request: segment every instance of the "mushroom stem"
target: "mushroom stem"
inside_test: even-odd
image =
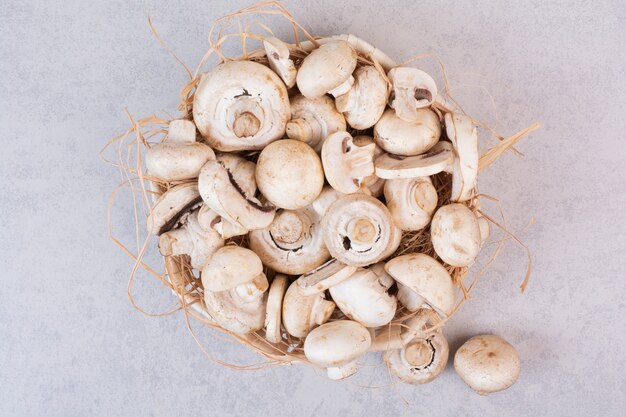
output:
[[[158,245],[160,252],[163,256],[174,256],[191,253],[193,249],[193,243],[189,238],[187,229],[184,227],[172,230],[161,235],[159,239]]]
[[[401,336],[402,326],[397,324],[396,325],[392,325],[388,326],[384,326],[381,330],[379,334],[372,338],[372,343],[369,350],[370,352],[387,351],[387,350],[400,349],[403,347],[402,338]]]
[[[354,83],[354,78],[355,77],[351,76],[349,78],[345,80],[345,81],[335,88],[327,92],[335,97],[338,97],[345,94],[349,92],[351,88]]]
[[[246,137],[250,137],[256,135],[259,130],[260,126],[260,122],[258,118],[253,114],[249,112],[243,112],[236,117],[233,123],[233,131],[238,138]]]
[[[286,126],[286,133],[289,138],[299,140],[308,144],[314,148],[319,144],[316,139],[320,137],[322,129],[318,121],[316,120],[308,120],[301,118],[296,118],[288,122]]]
[[[307,217],[303,212],[286,210],[278,213],[270,227],[270,233],[272,238],[278,247],[285,250],[294,250],[303,246],[311,229],[312,223],[308,216]]]
[[[424,303],[424,299],[414,291],[408,287],[402,284],[398,283],[398,292],[396,296],[399,301],[408,311],[413,312],[417,311]]]
[[[335,367],[327,367],[327,375],[329,379],[334,380],[340,380],[348,377],[352,375],[357,372],[358,368],[356,359],[341,366]]]
[[[241,284],[235,287],[234,290],[236,294],[242,301],[247,302],[245,303],[254,301],[263,296],[264,292],[268,289],[268,282],[266,276],[262,273],[254,278],[251,282]]]
[[[335,309],[335,303],[331,301],[325,299],[321,297],[317,297],[314,302],[312,307],[311,316],[311,325],[315,324],[320,325],[326,322]]]

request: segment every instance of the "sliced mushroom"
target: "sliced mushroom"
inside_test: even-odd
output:
[[[383,193],[384,188],[385,180],[376,176],[375,173],[363,179],[363,183],[373,197],[380,197]],[[364,147],[369,145],[375,143],[372,137],[364,135],[360,135],[353,138],[354,144],[360,147]],[[375,159],[385,153],[378,145],[375,145],[374,155],[373,158]]]
[[[384,193],[387,206],[396,225],[403,231],[415,231],[420,230],[428,225],[435,210],[437,205],[438,199],[437,191],[433,185],[429,177],[419,177],[417,178],[397,179],[387,180],[384,189]]]
[[[366,266],[377,262],[389,256],[399,247],[401,232],[395,225],[388,210],[383,203],[373,197],[362,194],[350,194],[335,201],[328,209],[322,221],[324,240],[331,255],[346,264],[354,266]]]
[[[374,66],[366,65],[358,68],[354,73],[355,82],[347,93],[341,95],[336,98],[336,106],[337,110],[343,113],[349,125],[354,129],[363,130],[367,129],[375,125],[380,118],[384,111],[386,106],[389,92],[387,82],[384,76]]]
[[[160,253],[164,256],[189,255],[192,268],[200,270],[204,268],[215,251],[224,245],[224,239],[216,232],[210,229],[206,230],[201,227],[198,220],[198,211],[196,210],[188,216],[183,226],[160,235],[158,245]]]
[[[334,133],[327,137],[323,144],[321,154],[324,171],[329,184],[338,191],[347,194],[356,192],[365,187],[363,183],[365,179],[374,174],[374,166],[373,159],[375,148],[374,143],[363,146],[358,146],[354,143],[351,135],[347,132],[342,131]]]
[[[458,113],[447,113],[444,117],[446,132],[448,137],[452,143],[456,152],[456,156],[452,171],[452,182],[451,201],[458,202],[463,202],[470,199],[474,190],[478,171],[478,136],[476,127],[468,116]]]
[[[454,359],[454,367],[456,371],[466,384],[480,395],[485,395],[506,389],[513,385],[518,378],[521,368],[519,355],[513,346],[498,336],[492,335],[481,335],[473,337],[463,344],[456,353]]]
[[[150,214],[147,218],[147,231],[156,235],[160,235],[173,229],[182,221],[187,214],[203,203],[199,193],[197,184],[193,183],[187,183],[173,187],[158,198],[151,210]]]
[[[377,144],[388,153],[404,156],[411,156],[423,154],[432,148],[438,141],[441,135],[441,125],[438,116],[430,108],[416,109],[416,121],[406,121],[398,117],[393,110],[387,110],[378,121],[374,129],[374,138]]]
[[[321,224],[321,219],[311,208],[298,210],[279,210],[271,224],[266,229],[252,230],[249,234],[249,244],[251,249],[259,255],[264,264],[276,271],[291,275],[298,275],[309,271],[324,263],[331,256],[325,246]]]
[[[275,214],[275,207],[269,204],[263,204],[250,192],[257,189],[253,178],[245,182],[238,182],[236,176],[242,177],[240,172],[238,176],[236,171],[231,171],[224,162],[217,160],[207,162],[200,172],[198,183],[198,188],[204,202],[214,211],[227,220],[244,229],[251,230],[264,228],[271,224]]]
[[[290,59],[290,53],[286,44],[280,39],[274,37],[264,38],[263,42],[264,48],[269,62],[270,68],[276,72],[289,89],[295,85],[297,72],[293,60]]]
[[[393,90],[389,102],[390,107],[394,109],[398,117],[407,121],[418,121],[418,116],[417,109],[430,106],[437,97],[437,87],[435,82],[430,75],[425,72],[418,69],[406,67],[397,67],[389,70],[388,77],[392,84]]]
[[[247,234],[248,230],[224,218],[209,208],[206,204],[202,204],[198,212],[198,221],[201,227],[205,230],[212,230],[216,232],[224,239],[228,239],[235,236],[238,236]]]
[[[320,158],[312,148],[303,142],[296,140],[286,139],[274,142],[264,148],[259,156],[256,166],[256,179],[257,185],[264,197],[277,207],[294,210],[306,207],[318,197],[324,185],[324,174]]]
[[[299,285],[294,282],[289,286],[284,297],[282,316],[283,326],[289,335],[299,338],[304,338],[310,331],[315,326],[326,322],[335,309],[335,305],[332,301],[326,300],[323,292],[310,295],[305,295]]]
[[[420,155],[407,157],[393,154],[385,154],[375,159],[375,172],[378,177],[388,179],[426,177],[446,170],[449,165],[454,161],[454,154],[452,146],[449,142],[444,141],[440,141],[427,153]]]
[[[342,263],[335,259],[331,259],[318,267],[304,274],[296,280],[297,284],[301,287],[302,294],[307,295],[313,295],[324,291],[333,286],[338,284],[347,279],[357,270],[357,267],[350,266]]]
[[[435,259],[425,254],[414,253],[395,257],[386,263],[385,269],[398,283],[399,290],[397,294],[398,300],[410,311],[416,311],[426,303],[442,315],[447,317],[454,309],[455,297],[453,280],[447,270]]]
[[[389,289],[395,282],[389,275],[379,276],[371,270],[360,268],[347,279],[335,285],[330,287],[330,293],[338,308],[349,318],[367,327],[377,327],[386,325],[392,320],[395,314],[397,304],[395,296],[389,294]]]
[[[474,214],[467,206],[457,203],[441,206],[434,215],[431,224],[431,240],[436,253],[443,261],[452,266],[463,267],[470,265],[475,259],[480,251],[481,241],[481,235],[479,222]]]
[[[220,64],[203,75],[196,89],[193,106],[194,120],[201,134],[212,147],[222,151],[257,150],[282,137],[285,131],[285,126],[290,117],[289,99],[285,85],[273,71],[261,64],[250,61],[230,61]]]
[[[281,324],[282,308],[283,300],[288,284],[287,276],[278,273],[274,278],[270,287],[267,300],[265,322],[265,338],[271,343],[280,343],[282,339]]]
[[[367,329],[357,322],[346,320],[340,320],[327,323],[313,330],[307,337],[304,344],[304,352],[308,360],[315,365],[326,368],[328,378],[335,380],[346,378],[354,374],[358,370],[356,360],[366,353],[371,343],[371,338]]]
[[[298,95],[291,99],[291,119],[286,126],[286,133],[289,138],[299,140],[306,143],[319,153],[325,138],[333,133],[346,130],[346,122],[344,116],[336,110],[334,100],[326,95],[313,99],[307,98],[301,95]]]
[[[356,68],[357,60],[357,55],[355,50],[348,42],[341,40],[337,40],[322,45],[318,48],[312,51],[303,61],[297,73],[297,85],[302,95],[308,98],[317,98],[322,96],[327,93],[337,96],[346,93],[354,81],[352,74]]]

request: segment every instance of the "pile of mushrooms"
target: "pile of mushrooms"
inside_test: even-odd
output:
[[[170,123],[166,140],[149,148],[145,158],[146,174],[168,185],[152,207],[147,222],[148,230],[158,237],[158,246],[163,257],[183,256],[201,280],[204,312],[216,326],[242,336],[256,331],[271,344],[302,352],[311,364],[326,369],[329,379],[343,379],[357,372],[361,356],[380,351],[391,373],[410,385],[430,382],[444,370],[449,356],[448,343],[438,323],[451,315],[458,300],[451,270],[472,266],[489,234],[489,223],[472,209],[477,206],[478,143],[477,128],[470,117],[433,106],[439,96],[434,78],[420,70],[367,59],[374,49],[351,35],[326,39],[303,49],[271,37],[263,40],[264,53],[252,60],[226,61],[202,75],[195,91],[192,114]],[[473,338],[456,353],[454,366],[465,381],[480,394],[511,386],[519,372],[519,360],[513,348],[496,337]],[[428,231],[435,252],[395,255],[405,234]],[[433,182],[435,174],[449,182],[450,195],[440,195]]]

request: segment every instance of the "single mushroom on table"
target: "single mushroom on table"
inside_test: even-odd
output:
[[[271,343],[280,343],[282,339],[281,323],[283,299],[289,283],[287,276],[278,273],[274,278],[269,289],[266,307],[265,326],[265,338]]]
[[[193,111],[194,120],[201,134],[212,147],[221,151],[259,150],[283,136],[286,124],[290,117],[290,110],[287,90],[282,80],[269,67],[250,61],[229,61],[220,64],[208,72],[202,75],[194,96]]]
[[[325,299],[324,293],[322,292],[312,294],[308,291],[303,291],[301,286],[295,280],[288,288],[283,300],[282,320],[284,328],[289,335],[299,338],[305,337],[315,325],[320,325],[326,322],[335,309],[335,303]]]
[[[196,183],[185,183],[173,187],[161,195],[156,201],[154,205],[151,209],[150,214],[147,218],[147,231],[155,235],[160,235],[173,229],[179,225],[189,213],[199,207],[203,203]]]
[[[397,67],[390,70],[387,75],[392,84],[392,92],[389,99],[389,106],[394,109],[398,117],[407,121],[418,121],[418,109],[430,106],[437,97],[437,87],[435,82],[430,75],[425,72],[418,69],[406,67]]]
[[[384,259],[392,254],[399,246],[402,233],[393,222],[391,215],[384,204],[376,198],[362,194],[350,194],[336,200],[328,209],[322,221],[323,234],[325,243],[331,255],[346,264],[359,267],[370,265]]]
[[[399,118],[393,110],[387,110],[378,121],[374,128],[374,138],[377,144],[384,150],[392,154],[404,156],[413,156],[422,154],[428,151],[439,141],[441,134],[441,123],[436,113],[428,108],[416,109],[416,119],[413,121],[407,121]]]
[[[386,180],[378,177],[373,173],[364,179],[363,178],[362,184],[368,189],[370,194],[375,197],[379,197],[383,194],[385,182]],[[360,135],[353,138],[353,142],[356,146],[363,147],[369,146],[370,144],[374,144],[375,146],[373,158],[375,159],[385,153],[378,145],[376,145],[372,137],[364,135]]]
[[[291,99],[291,119],[286,126],[286,135],[291,139],[299,140],[311,146],[318,154],[326,137],[333,133],[346,130],[346,121],[344,117],[335,107],[335,103],[331,97],[325,95],[317,98],[308,98],[301,95],[297,95]]]
[[[349,90],[354,81],[352,74],[356,68],[357,62],[357,54],[353,47],[347,42],[343,40],[337,40],[326,43],[315,49],[304,59],[297,73],[297,85],[302,95],[308,98],[317,98],[329,93],[336,97],[345,93]]]
[[[462,345],[457,351],[454,358],[454,367],[456,371],[466,384],[480,395],[485,395],[507,389],[515,383],[520,373],[521,365],[519,356],[515,348],[503,339],[494,335],[480,335],[471,338]]]
[[[426,177],[445,171],[454,160],[454,151],[450,142],[440,141],[432,148],[427,153],[414,156],[404,156],[392,154],[385,154],[375,159],[375,173],[379,178],[390,179]]]
[[[461,202],[468,201],[472,196],[475,186],[478,173],[478,164],[479,160],[478,147],[478,138],[477,129],[471,118],[465,115],[457,113],[446,113],[444,118],[446,133],[453,145],[456,155],[452,168],[452,180],[451,201],[456,202]]]
[[[348,123],[353,129],[364,130],[374,126],[380,118],[384,111],[386,106],[389,93],[387,81],[381,72],[373,66],[369,65],[358,67],[354,73],[355,81],[349,91],[344,94],[337,97],[335,102],[337,110],[343,113]]]
[[[196,127],[191,120],[171,120],[166,138],[163,142],[150,146],[146,153],[145,162],[148,174],[165,181],[175,181],[196,178],[204,164],[209,160],[215,159],[214,151],[207,145],[196,141]]]
[[[306,207],[318,197],[324,185],[324,174],[321,161],[316,152],[307,144],[298,140],[284,139],[273,142],[262,150],[257,160],[255,174],[257,186],[265,198],[277,207],[294,210]]]
[[[374,174],[374,160],[375,144],[371,143],[363,146],[359,146],[355,144],[351,135],[347,132],[341,131],[332,134],[326,138],[322,147],[321,157],[325,175],[330,185],[338,191],[346,194],[355,193],[365,188],[364,180]]]
[[[304,352],[308,360],[315,365],[326,368],[328,378],[335,380],[343,379],[352,375],[358,370],[356,360],[368,352],[371,342],[370,332],[362,325],[356,322],[347,320],[339,320],[324,324],[311,331],[304,341]]]
[[[264,38],[263,43],[264,47],[269,63],[271,69],[276,72],[286,85],[289,88],[293,87],[296,82],[297,69],[295,67],[293,60],[290,59],[290,52],[288,46],[281,40],[275,37]]]
[[[387,180],[384,187],[384,193],[387,206],[396,225],[403,231],[414,231],[421,230],[429,224],[437,205],[438,199],[437,191],[433,185],[430,177],[416,177],[418,178],[396,179]]]
[[[479,253],[481,245],[481,232],[479,222],[475,215],[465,204],[454,203],[440,207],[433,216],[430,229],[431,233],[431,239],[434,249],[437,254],[443,261],[452,266],[461,267],[469,266],[475,259]]]

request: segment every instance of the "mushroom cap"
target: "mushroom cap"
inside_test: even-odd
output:
[[[386,106],[389,92],[387,81],[380,71],[373,66],[369,65],[358,67],[354,73],[355,81],[350,90],[345,94],[341,95],[336,98],[336,106],[337,110],[343,113],[349,125],[354,129],[363,130],[367,129],[375,125],[380,118],[384,111]]]
[[[296,281],[301,288],[302,294],[307,295],[317,294],[324,291],[333,286],[338,284],[347,279],[357,270],[357,267],[344,264],[335,259],[332,259],[299,277]]]
[[[363,179],[363,183],[369,191],[371,195],[375,197],[379,197],[383,194],[385,182],[387,180],[377,177],[375,173]],[[365,135],[354,136],[353,143],[358,146],[364,147],[369,145],[373,143],[375,144],[374,156],[372,157],[375,159],[385,153],[378,145],[376,145],[372,137]]]
[[[335,309],[335,305],[332,301],[326,300],[323,292],[310,295],[303,294],[302,289],[295,281],[288,288],[283,299],[282,322],[287,333],[295,337],[302,338],[306,337],[312,328],[326,322]]]
[[[290,110],[287,89],[278,75],[264,65],[250,61],[229,61],[220,64],[202,76],[195,93],[193,107],[193,116],[198,129],[207,142],[214,148],[223,151],[255,150],[264,148],[269,143],[282,137],[285,131],[285,126],[290,117]]]
[[[376,146],[372,143],[364,146],[357,146],[353,141],[353,137],[347,132],[341,131],[332,134],[326,138],[323,144],[321,154],[324,171],[326,178],[331,186],[340,192],[347,194],[359,191],[363,186],[363,181],[367,178],[374,174],[374,164],[373,159]]]
[[[367,269],[359,269],[348,278],[330,288],[330,293],[338,308],[348,317],[353,320],[358,322],[367,327],[379,327],[388,324],[393,318],[395,314],[397,305],[396,297],[387,293],[394,280],[389,281],[382,279],[372,271]]]
[[[223,328],[229,331],[239,334],[246,334],[263,328],[265,316],[265,298],[263,294],[250,300],[242,299],[235,289],[225,291],[204,291],[204,298],[206,310],[211,319]]]
[[[232,175],[233,179],[246,195],[252,196],[256,195],[257,187],[255,176],[256,164],[243,158],[240,156],[234,154],[224,153],[218,153],[216,158],[230,173]]]
[[[256,182],[260,191],[270,202],[278,207],[293,210],[306,207],[318,197],[324,185],[324,174],[320,158],[312,148],[305,143],[297,140],[283,139],[272,143],[263,149],[259,156],[256,166]]]
[[[348,320],[339,320],[324,324],[311,331],[304,342],[304,352],[308,360],[315,365],[323,367],[340,367],[366,354],[371,343],[371,337],[369,331],[362,325],[356,322]]]
[[[208,264],[202,271],[202,280],[205,291],[227,291],[240,285],[252,282],[256,277],[263,273],[263,265],[258,255],[251,250],[246,248],[235,246],[224,246],[216,251],[210,259]]]
[[[471,338],[460,347],[457,351],[454,358],[454,367],[456,371],[466,384],[479,394],[484,395],[506,389],[515,383],[519,375],[521,368],[520,358],[515,348],[500,337],[493,335],[480,335]]]
[[[477,219],[473,212],[465,205],[457,203],[453,203],[440,207],[434,215],[431,224],[431,240],[436,253],[445,262],[450,265],[460,267],[468,266],[474,261],[480,250],[481,242],[481,238],[480,227]]]
[[[297,73],[297,86],[303,96],[310,98],[315,98],[320,97],[338,87],[349,79],[356,68],[357,60],[357,55],[355,50],[348,42],[341,40],[337,40],[322,45],[318,48],[312,51],[303,61]]]
[[[447,270],[437,261],[428,255],[417,253],[396,256],[385,264],[385,270],[397,281],[407,287],[418,295],[427,303],[440,313],[446,315],[450,314],[454,307],[455,297],[453,280]]]
[[[444,118],[447,135],[454,147],[457,156],[454,162],[452,174],[452,183],[451,200],[457,202],[463,202],[469,200],[475,187],[476,180],[478,173],[478,164],[479,160],[478,147],[478,139],[477,128],[473,123],[471,118],[465,115],[457,113],[447,113]]]
[[[313,148],[316,152],[320,151],[325,138],[334,132],[346,130],[346,121],[343,115],[336,109],[334,100],[330,97],[325,95],[314,99],[307,98],[302,95],[297,95],[291,99],[291,119],[286,126],[286,134],[289,138],[303,141]]]
[[[417,109],[429,106],[432,104],[437,96],[437,87],[435,81],[425,72],[418,69],[406,67],[395,67],[389,71],[387,75],[393,86],[393,91],[389,101],[390,107],[394,109],[399,118],[409,121],[417,121]]]
[[[212,149],[206,144],[197,142],[189,143],[171,141],[167,141],[151,146],[146,153],[145,160],[146,167],[149,175],[159,178],[166,181],[178,181],[197,177],[203,165],[209,160],[215,159],[215,155]]]
[[[293,275],[303,274],[323,264],[330,256],[324,242],[323,233],[319,217],[312,209],[304,209],[300,210],[282,210],[278,211],[273,221],[267,228],[250,231],[249,236],[249,244],[251,249],[258,254],[264,264],[278,272]]]
[[[174,228],[183,218],[187,214],[201,204],[202,200],[198,190],[198,186],[194,183],[187,183],[174,186],[159,197],[152,208],[150,214],[147,218],[147,230],[156,235],[160,235]]]
[[[196,127],[193,121],[184,119],[176,119],[170,121],[168,127],[167,140],[171,142],[188,143],[192,143],[196,142]]]
[[[362,194],[350,194],[336,200],[328,209],[322,221],[323,234],[325,243],[331,255],[346,264],[354,266],[366,266],[377,262],[391,255],[399,245],[401,237],[401,231],[396,227],[386,206],[376,198]]]
[[[276,72],[289,89],[295,85],[297,71],[293,62],[290,58],[290,52],[286,44],[280,39],[274,37],[264,38],[263,43],[269,63],[271,69]]]
[[[454,153],[451,143],[444,141],[440,141],[425,154],[414,156],[403,156],[391,154],[385,154],[375,159],[375,173],[380,178],[390,179],[407,178],[424,177],[436,174],[445,170],[454,160]]]
[[[396,225],[403,231],[415,231],[420,230],[428,225],[437,206],[438,198],[437,191],[433,185],[429,177],[417,177],[419,178],[396,179],[387,180],[384,187],[384,192],[386,203]]]
[[[277,274],[271,284],[268,294],[266,307],[265,326],[265,338],[271,343],[279,343],[282,339],[281,327],[282,307],[283,300],[288,284],[288,280],[287,276],[281,274]]]
[[[398,155],[407,156],[411,156],[423,154],[433,147],[438,141],[441,135],[441,124],[436,113],[428,108],[416,109],[416,121],[406,121],[398,117],[396,113],[390,109],[386,110],[374,128],[374,137],[377,144],[387,152]]]

